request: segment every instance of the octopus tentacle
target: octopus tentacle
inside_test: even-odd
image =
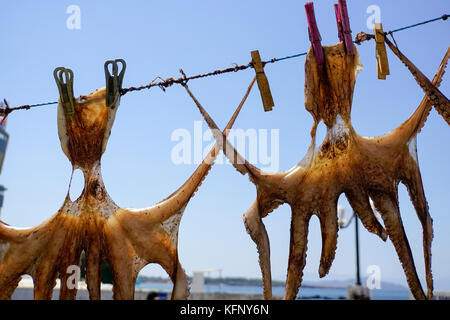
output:
[[[110,226],[109,220],[107,227],[113,229],[118,234],[117,227],[120,226],[120,232],[128,239],[128,243],[131,260],[133,260],[132,271],[134,282],[142,267],[149,263],[156,263],[162,266],[172,279],[174,286],[172,294],[175,299],[185,299],[189,293],[189,284],[183,270],[179,264],[177,249],[178,233],[179,222],[181,218],[182,212],[174,216],[175,219],[169,220],[162,224],[153,222],[140,215],[136,215],[135,213],[124,210],[117,215]],[[116,236],[111,235],[112,239]]]
[[[322,249],[319,268],[319,275],[321,278],[327,275],[334,259],[337,246],[338,230],[337,204],[337,200],[326,201],[320,210],[318,215],[320,223],[322,238]]]
[[[220,149],[219,145],[216,143],[202,162],[186,182],[175,192],[165,199],[151,207],[144,209],[134,210],[134,212],[144,215],[152,216],[155,221],[164,221],[171,217],[174,213],[179,211],[185,203],[187,203],[197,190],[209,172],[217,156]],[[242,108],[256,80],[256,76],[250,84],[246,93],[230,119],[223,133],[226,136],[234,124],[236,119]],[[186,84],[185,87],[189,90]]]
[[[59,275],[61,276],[60,281],[61,279],[60,294],[59,299],[62,300],[74,300],[76,299],[77,291],[79,291],[75,288],[71,289],[68,288],[67,283],[69,276],[66,272],[63,272]]]
[[[134,268],[135,253],[132,245],[128,239],[126,232],[122,228],[116,217],[109,217],[107,226],[105,226],[106,242],[106,254],[108,261],[112,262],[110,265],[113,277],[113,298],[121,300],[130,300],[134,299],[136,275]]]
[[[0,299],[3,300],[11,299],[11,297],[19,283],[21,279],[21,274],[13,274],[8,278],[10,279],[1,279],[0,282],[0,286],[5,289],[0,291]]]
[[[0,266],[0,288],[3,288],[0,291],[0,299],[4,300],[5,299],[10,299],[14,291],[18,285],[21,279],[21,275],[25,273],[24,267],[19,265],[12,259],[8,257],[4,260]],[[29,261],[26,262],[30,263]]]
[[[272,299],[272,282],[271,277],[270,254],[270,245],[268,235],[260,214],[257,201],[255,201],[250,207],[243,215],[244,224],[246,228],[247,232],[255,243],[257,247],[259,258],[259,263],[262,274],[263,281],[264,295],[265,299]]]
[[[404,171],[402,181],[407,188],[412,202],[418,217],[422,225],[423,233],[423,242],[425,266],[427,286],[427,297],[432,300],[433,294],[433,281],[431,269],[431,244],[433,237],[433,230],[432,223],[433,221],[430,215],[427,201],[425,195],[420,171],[416,160],[411,157],[409,157],[405,166],[406,168]],[[415,138],[412,143],[416,142]]]
[[[350,205],[353,209],[360,219],[364,227],[370,232],[375,234],[380,237],[384,241],[386,241],[387,237],[386,231],[380,223],[376,217],[370,205],[369,197],[366,192],[362,189],[358,188],[359,189],[345,192],[346,197]]]
[[[270,299],[272,294],[271,285],[270,256],[270,246],[267,232],[261,219],[285,201],[279,199],[279,192],[273,188],[284,176],[284,174],[267,174],[249,163],[228,141],[225,134],[221,133],[217,125],[185,84],[184,86],[186,90],[193,100],[212,132],[217,144],[223,151],[234,167],[242,174],[248,174],[251,181],[258,186],[258,195],[257,199],[251,206],[244,215],[244,222],[247,231],[257,246],[259,257],[259,263],[263,277],[264,299]]]
[[[401,53],[399,49],[395,46],[386,38],[384,39],[390,48],[399,59],[403,62],[427,96],[427,97],[435,107],[439,114],[443,117],[446,122],[450,125],[450,102],[440,91],[436,86],[432,84],[430,80],[405,56]]]
[[[22,275],[27,273],[32,276],[39,290],[34,293],[39,297],[48,297],[48,291],[50,291],[50,298],[56,276],[58,264],[48,261],[48,257],[57,260],[61,245],[61,238],[56,240],[49,246],[50,240],[56,231],[51,227],[53,223],[57,224],[59,228],[62,224],[60,217],[60,211],[52,217],[35,228],[19,229],[13,228],[3,223],[0,223],[0,243],[3,248],[2,253],[0,253],[0,299],[9,299],[20,281]],[[46,275],[40,275],[39,263],[45,263],[49,270]],[[46,280],[53,279],[53,283]],[[43,276],[47,278],[42,281]],[[49,274],[53,275],[50,278]]]
[[[419,133],[425,122],[430,112],[433,105],[429,100],[427,95],[425,95],[418,107],[410,117],[400,126],[388,133],[382,136],[376,137],[380,145],[394,145],[398,147],[402,146],[409,142],[417,133]],[[450,46],[446,52],[436,73],[433,78],[432,83],[434,86],[439,87],[446,69],[450,55]]]
[[[52,265],[54,260],[49,259],[54,257],[47,257],[46,261],[42,261],[38,268],[35,271],[33,275],[34,283],[34,300],[49,300],[52,298],[52,294],[54,286],[56,285],[57,271],[54,267],[50,266]]]
[[[290,243],[288,267],[285,294],[284,299],[289,300],[295,299],[303,278],[303,272],[306,262],[307,241],[309,222],[311,214],[306,213],[306,211],[294,207],[292,210],[292,215],[290,235]]]
[[[58,260],[58,264],[60,280],[60,300],[72,300],[76,298],[77,290],[77,279],[74,273],[77,270],[68,268],[72,266],[80,267],[81,263],[80,257],[84,246],[80,236],[84,231],[82,225],[79,220],[62,213],[61,215],[64,219],[63,227],[55,232],[54,239],[59,238],[64,239],[59,252],[55,251],[55,254],[60,256]],[[66,253],[61,256],[60,251]]]
[[[395,195],[384,194],[377,192],[371,192],[370,196],[373,200],[376,208],[381,214],[389,236],[396,250],[406,275],[407,281],[413,295],[417,299],[427,299],[422,289],[416,270],[411,250],[403,225],[398,206],[398,201]]]
[[[81,247],[78,247],[77,250],[70,254],[70,259],[66,259],[60,263],[59,271],[60,281],[60,293],[59,300],[74,300],[76,297],[78,289],[77,288],[77,283],[79,279],[76,278],[76,270],[68,267],[73,266],[80,267],[81,261],[80,262],[81,251]],[[100,280],[98,284],[100,286]],[[100,299],[99,295],[97,299]]]
[[[178,262],[172,273],[168,273],[172,275],[171,276],[172,282],[174,283],[174,287],[172,293],[171,299],[176,300],[183,300],[187,298],[189,294],[189,282],[188,277],[185,272],[180,263]]]
[[[192,93],[187,85],[185,83],[184,87],[198,108],[213,134],[214,137],[217,143],[233,166],[235,167],[237,171],[244,175],[248,173],[251,180],[253,183],[255,178],[264,175],[261,170],[250,164],[229,142],[211,117]]]
[[[86,283],[88,288],[89,294],[91,300],[100,300],[101,296],[100,288],[101,276],[101,267],[102,263],[101,256],[101,249],[99,246],[100,241],[91,241],[92,245],[87,248],[85,252],[86,256]]]

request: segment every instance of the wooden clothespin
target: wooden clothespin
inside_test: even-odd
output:
[[[340,24],[342,28],[342,32],[339,35],[340,41],[344,41],[347,54],[354,55],[355,53],[354,47],[352,39],[351,31],[348,13],[347,7],[346,0],[338,0],[337,9],[335,4],[335,10],[338,26],[338,33]],[[339,13],[339,19],[337,18]],[[343,39],[341,39],[341,34],[342,36]]]
[[[68,115],[72,115],[75,113],[74,104],[73,81],[73,72],[69,68],[59,67],[54,70],[54,77],[57,84],[60,96],[60,100],[65,114]],[[64,82],[63,74],[66,77]]]
[[[385,43],[385,35],[383,31],[382,24],[380,23],[374,23],[374,31],[376,46],[376,53],[377,71],[378,79],[386,79],[386,75],[390,74],[388,61]]]
[[[304,5],[308,22],[308,26],[309,38],[313,48],[314,54],[316,58],[318,64],[323,64],[324,58],[323,49],[321,43],[321,38],[315,17],[314,6],[313,2],[309,2]]]
[[[106,106],[109,107],[113,106],[116,101],[120,98],[120,92],[122,85],[125,69],[126,71],[126,62],[122,59],[117,59],[115,60],[109,60],[105,62],[104,67],[106,83]],[[122,66],[122,70],[118,73],[118,62],[120,62]],[[112,76],[109,71],[109,67],[110,63],[112,66]]]
[[[271,92],[268,80],[266,76],[264,71],[264,67],[260,57],[259,50],[251,51],[252,63],[253,67],[256,73],[256,78],[260,93],[264,109],[264,111],[271,111],[274,105],[274,103]]]
[[[338,4],[334,4],[335,14],[337,26],[338,32],[339,41],[341,42],[344,41],[343,31],[342,24],[342,20],[341,15],[340,8]]]

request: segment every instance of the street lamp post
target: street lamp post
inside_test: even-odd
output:
[[[356,250],[356,285],[361,285],[360,274],[359,252],[359,242],[358,223],[358,218],[354,213],[355,223],[355,240],[356,246],[355,244]]]
[[[361,284],[360,273],[360,269],[359,238],[359,227],[358,218],[355,212],[352,210],[352,216],[347,220],[345,216],[346,211],[344,207],[339,206],[338,211],[339,221],[339,225],[341,229],[348,227],[353,219],[355,220],[355,240],[356,262],[356,268],[355,285],[348,287],[348,299],[370,299],[370,293],[367,287],[363,287]]]
[[[6,125],[4,119],[0,125],[0,173],[1,173],[7,147],[9,138],[9,134],[6,131]],[[1,215],[1,210],[3,206],[4,195],[4,191],[8,190],[2,185],[0,185],[0,213]],[[4,108],[7,103],[5,99],[3,104],[0,100],[0,108]]]

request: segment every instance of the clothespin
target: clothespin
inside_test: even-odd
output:
[[[378,79],[386,79],[386,75],[390,74],[388,61],[385,43],[385,35],[383,31],[382,24],[380,23],[375,23],[374,27],[374,31],[376,46],[376,53],[377,69]]]
[[[345,44],[345,46],[347,54],[354,55],[355,53],[352,38],[349,19],[347,7],[346,0],[338,0],[338,5],[339,17],[340,19],[337,18],[338,26],[338,31],[339,29],[339,21],[342,27],[342,37]],[[335,11],[336,15],[338,14],[336,11],[336,4],[335,6]],[[340,33],[339,37],[342,42],[341,36],[341,34]]]
[[[73,72],[69,68],[59,67],[54,70],[54,77],[57,84],[60,96],[60,100],[62,104],[64,111],[65,115],[72,115],[75,111],[74,107],[73,78]],[[63,74],[66,77],[64,82]]]
[[[105,62],[104,66],[106,82],[106,106],[108,107],[113,106],[114,102],[119,100],[115,100],[120,98],[120,90],[122,89],[122,85],[125,69],[126,71],[126,62],[122,59],[118,59],[114,60],[109,60]],[[122,63],[122,70],[118,74],[118,62]],[[112,75],[110,74],[108,66],[112,63]]]
[[[343,31],[342,24],[342,20],[341,15],[340,8],[338,4],[334,4],[335,14],[337,26],[338,32],[339,41],[341,42],[344,41]]]
[[[308,24],[309,39],[310,39],[316,59],[318,64],[322,64],[324,62],[324,58],[323,49],[321,43],[321,37],[318,29],[314,11],[314,6],[313,2],[309,2],[305,4],[305,8]]]
[[[256,50],[251,52],[252,62],[253,67],[256,73],[256,78],[260,93],[265,113],[272,110],[274,103],[270,88],[269,83],[264,71],[264,67],[261,60],[260,55],[258,50]]]

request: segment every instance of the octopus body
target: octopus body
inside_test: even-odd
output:
[[[315,215],[319,217],[322,236],[322,250],[319,269],[320,278],[329,272],[335,255],[338,233],[337,201],[343,193],[367,230],[379,236],[382,240],[391,239],[403,268],[411,291],[416,299],[432,298],[433,283],[431,269],[431,242],[433,237],[432,222],[424,192],[416,149],[416,136],[424,124],[433,104],[438,104],[444,107],[448,101],[445,97],[432,97],[440,83],[450,54],[449,49],[432,83],[424,81],[424,77],[412,63],[407,64],[427,94],[413,115],[399,127],[385,135],[371,138],[358,135],[352,125],[350,118],[353,92],[357,74],[361,67],[356,49],[356,55],[347,55],[343,43],[324,48],[325,63],[318,65],[311,49],[307,55],[305,65],[305,106],[315,119],[311,133],[312,142],[304,159],[288,171],[277,173],[266,173],[252,165],[238,153],[220,132],[214,121],[200,104],[196,104],[212,131],[216,140],[230,161],[240,173],[247,174],[257,188],[257,199],[244,214],[244,221],[247,231],[257,246],[264,287],[265,299],[271,299],[270,247],[269,239],[262,219],[283,203],[288,203],[292,210],[289,257],[285,295],[285,299],[295,299],[301,283],[306,259],[308,227],[311,216]],[[412,254],[403,226],[398,203],[398,185],[401,181],[406,186],[422,226],[427,289],[427,295],[423,291],[416,271]],[[315,143],[316,127],[321,120],[327,126],[326,138],[316,150]],[[375,207],[381,214],[384,226],[376,218],[369,199],[373,200]]]
[[[72,164],[73,170],[80,169],[84,173],[85,183],[82,193],[78,199],[72,202],[68,192],[63,204],[56,214],[37,226],[25,229],[14,228],[0,221],[0,299],[10,299],[23,274],[31,275],[34,281],[34,299],[50,299],[58,276],[61,281],[60,299],[76,299],[77,288],[69,285],[70,266],[81,266],[81,256],[84,250],[86,258],[86,278],[90,299],[100,299],[101,264],[105,260],[109,263],[113,276],[113,299],[134,299],[135,282],[139,271],[148,263],[157,263],[167,272],[173,283],[172,299],[186,299],[189,293],[189,285],[188,278],[179,262],[177,245],[179,224],[186,205],[208,173],[219,150],[218,146],[214,147],[192,175],[176,192],[153,206],[142,209],[124,209],[117,206],[107,193],[101,176],[101,157],[105,149],[119,104],[118,98],[111,106],[106,106],[106,89],[101,89],[87,96],[82,96],[75,100],[75,113],[71,115],[64,114],[61,102],[58,106],[58,132],[62,149]],[[234,114],[227,128],[231,128],[240,110],[241,105]]]

